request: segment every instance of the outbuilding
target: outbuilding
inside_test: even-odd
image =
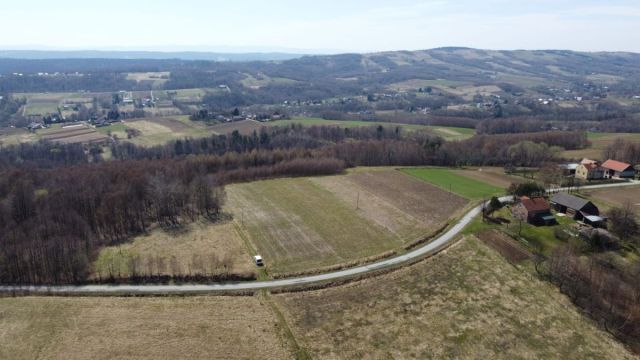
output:
[[[551,209],[549,204],[543,197],[535,198],[530,198],[525,196],[521,198],[517,204],[512,207],[512,215],[516,218],[533,225],[554,225],[556,222],[555,218],[551,213]]]
[[[591,202],[585,199],[565,193],[556,193],[551,200],[551,204],[556,211],[560,213],[564,213],[571,217],[575,220],[580,221],[584,220],[588,216],[594,216],[599,217],[600,213],[598,207]],[[595,221],[596,217],[591,219]]]

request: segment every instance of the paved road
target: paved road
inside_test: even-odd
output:
[[[72,285],[66,286],[0,286],[0,292],[27,291],[34,293],[69,294],[188,294],[224,291],[252,290],[311,284],[363,274],[398,265],[427,255],[436,253],[451,243],[472,220],[480,214],[482,206],[479,205],[468,212],[452,227],[429,243],[397,257],[386,259],[370,264],[334,272],[310,276],[265,281],[207,284],[163,285],[92,285],[76,286]],[[581,187],[581,190],[640,185],[640,181],[626,183],[585,186]],[[503,202],[511,201],[512,196],[506,196],[499,199]],[[567,191],[564,188],[557,191]]]

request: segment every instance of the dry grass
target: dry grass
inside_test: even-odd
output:
[[[255,297],[202,297],[141,298],[68,298],[48,297],[0,298],[0,358],[5,359],[257,359],[283,359],[292,357],[279,335],[280,326],[268,304],[262,299]]]
[[[504,233],[493,229],[482,231],[476,234],[479,239],[499,253],[511,263],[516,263],[533,258],[532,254],[521,244]]]
[[[142,270],[146,271],[148,259],[161,257],[165,265],[164,269],[157,270],[157,264],[153,265],[157,273],[169,275],[185,275],[197,273],[216,273],[222,270],[223,263],[229,266],[229,272],[235,274],[255,272],[255,268],[250,257],[231,221],[220,223],[212,223],[206,220],[202,220],[195,223],[187,225],[179,231],[168,231],[156,229],[145,235],[134,238],[131,242],[117,246],[107,247],[102,250],[94,265],[94,277],[100,275],[103,279],[111,274],[115,276],[130,276],[130,259],[137,256],[142,259]],[[177,265],[177,269],[171,269],[172,257]]]
[[[513,183],[522,183],[527,182],[525,178],[507,175],[502,168],[486,167],[485,168],[457,170],[454,173],[470,178],[478,180],[489,184],[495,186],[506,189]]]
[[[431,259],[393,273],[336,288],[303,293],[277,295],[276,298],[301,346],[305,347],[314,358],[345,358],[498,359],[629,359],[634,358],[624,347],[575,310],[572,304],[551,285],[538,280],[509,264],[496,253],[474,238],[467,238],[452,248]]]
[[[639,217],[640,215],[640,186],[634,186],[630,187],[625,187],[605,189],[593,190],[585,192],[586,195],[598,202],[604,203],[605,207],[624,207],[629,203]]]
[[[212,126],[210,129],[214,132],[218,134],[227,134],[237,130],[240,134],[247,135],[251,135],[254,131],[259,132],[261,128],[266,127],[262,123],[254,120],[243,120],[241,121],[220,124]]]
[[[205,129],[199,124],[188,121],[181,121],[179,117],[156,117],[130,121],[126,122],[126,126],[140,131],[142,135],[129,140],[137,145],[147,146],[160,145],[172,140],[190,137],[198,138],[208,136],[211,132]]]

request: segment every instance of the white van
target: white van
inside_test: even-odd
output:
[[[254,261],[257,267],[258,266],[262,266],[264,265],[262,257],[259,255],[255,255],[257,256],[253,256]]]

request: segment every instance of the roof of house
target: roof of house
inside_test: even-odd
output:
[[[587,164],[582,164],[583,166],[589,170],[591,170],[599,168],[600,167],[596,164],[598,163],[585,163]]]
[[[523,197],[522,199],[521,197],[521,202],[528,212],[537,211],[541,211],[550,210],[550,207],[547,201],[543,198],[534,198],[532,199],[527,197]]]
[[[626,170],[632,166],[629,164],[614,160],[609,160],[605,161],[602,165],[602,167],[616,171],[622,172]]]
[[[576,210],[580,210],[586,206],[589,202],[588,200],[564,193],[557,193],[552,197],[551,202],[564,206],[568,208]]]
[[[597,164],[597,161],[586,158],[583,158],[581,162],[579,163],[583,165],[592,164]]]

